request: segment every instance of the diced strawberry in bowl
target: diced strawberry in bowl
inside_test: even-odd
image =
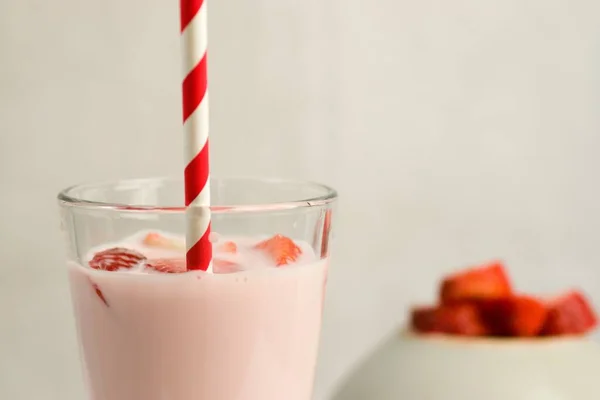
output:
[[[450,303],[458,301],[470,300],[491,299],[507,297],[512,294],[511,284],[503,264],[499,262],[494,262],[489,264],[469,269],[449,276],[444,279],[440,288],[440,298],[443,303]]]
[[[476,305],[469,303],[458,303],[449,305],[442,305],[438,307],[426,307],[413,309],[412,314],[412,324],[414,329],[419,332],[426,333],[441,333],[471,336],[482,336],[487,334],[488,330]]]
[[[453,274],[442,279],[439,292],[439,303],[436,305],[416,308],[411,311],[411,329],[418,333],[441,333],[451,335],[475,336],[518,337],[552,336],[586,334],[596,327],[598,320],[591,304],[581,292],[572,291],[555,298],[550,301],[545,301],[536,296],[514,293],[505,266],[497,261]]]
[[[545,335],[558,335],[583,334],[591,330],[597,326],[598,320],[596,315],[591,305],[583,294],[577,291],[571,291],[548,302],[548,316],[545,322],[542,333]]]
[[[512,336],[523,337],[536,336],[541,332],[546,318],[547,312],[545,304],[540,300],[532,296],[517,295],[508,297],[488,300],[478,303],[483,317],[489,327],[491,332],[498,336]]]

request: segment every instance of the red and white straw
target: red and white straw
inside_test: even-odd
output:
[[[183,81],[182,88],[184,135],[185,186],[186,224],[186,257],[188,270],[208,270],[212,260],[212,246],[209,240],[211,219],[209,206],[210,202],[208,141],[209,123],[207,80],[207,23],[206,0],[180,0],[181,38],[183,69]]]

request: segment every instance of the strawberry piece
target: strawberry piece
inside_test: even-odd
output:
[[[115,271],[119,269],[130,269],[146,259],[144,255],[134,250],[118,247],[96,253],[88,265],[93,269],[109,271]]]
[[[530,337],[538,335],[542,329],[547,315],[547,308],[543,302],[533,297],[523,295],[482,301],[478,305],[485,321],[492,330],[495,335],[503,336]]]
[[[103,293],[99,287],[98,284],[94,283],[90,278],[90,283],[96,294],[103,303],[108,307],[109,305]]]
[[[169,250],[185,250],[185,244],[178,240],[166,237],[158,233],[152,232],[146,235],[143,240],[143,244],[147,246],[161,248]]]
[[[327,256],[329,251],[329,239],[331,227],[331,215],[332,209],[328,209],[325,214],[323,226],[323,233],[321,247],[321,257]]]
[[[442,303],[450,303],[458,301],[488,299],[502,298],[509,297],[512,293],[511,285],[503,265],[499,262],[494,262],[487,265],[474,268],[448,276],[442,282],[440,290],[440,296]]]
[[[182,273],[187,271],[186,263],[185,259],[167,258],[163,258],[161,259],[155,259],[147,261],[145,267],[152,270],[163,273]]]
[[[237,246],[236,242],[228,241],[221,244],[217,247],[217,251],[221,252],[230,253],[234,254],[237,253]]]
[[[219,274],[232,273],[241,271],[241,266],[234,262],[226,260],[218,259],[213,259],[213,271],[215,274]]]
[[[428,306],[426,307],[418,307],[413,309],[411,313],[411,328],[417,332],[425,333],[441,332],[437,323],[437,317],[438,307],[432,306]]]
[[[553,300],[548,303],[548,314],[542,332],[543,335],[553,335],[582,334],[586,333],[593,329],[598,323],[597,317],[592,307],[584,295],[577,291],[571,291]]]
[[[422,307],[413,309],[411,317],[411,326],[416,332],[425,333],[440,333],[469,336],[483,336],[489,333],[476,305],[469,303],[456,303],[449,305],[444,305],[437,307]]]
[[[281,266],[296,261],[302,252],[300,248],[289,238],[278,234],[257,244],[255,248],[263,250],[274,260],[277,266]]]

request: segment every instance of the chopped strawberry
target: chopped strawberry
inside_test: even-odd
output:
[[[490,264],[474,268],[448,276],[443,281],[440,290],[440,295],[442,303],[450,303],[458,301],[471,300],[502,298],[509,297],[512,293],[511,285],[503,265],[499,262],[495,262]]]
[[[321,257],[327,256],[329,251],[329,241],[331,226],[331,215],[332,209],[328,209],[325,214],[323,226],[323,233],[321,247]]]
[[[488,330],[477,308],[474,304],[466,303],[455,303],[457,304],[444,305],[437,307],[424,307],[412,309],[411,322],[412,327],[416,332],[425,333],[440,333],[469,336],[482,336],[487,334]]]
[[[146,259],[144,255],[134,250],[118,247],[96,253],[88,265],[93,269],[109,271],[115,271],[119,269],[130,269]]]
[[[160,259],[156,259],[150,260],[146,262],[146,268],[151,269],[158,272],[165,273],[182,273],[187,271],[185,259],[169,258],[164,258]]]
[[[414,308],[411,312],[411,325],[412,329],[418,332],[425,333],[440,332],[440,329],[437,323],[438,307],[434,306],[427,306],[425,307],[420,307]]]
[[[504,336],[529,337],[538,335],[543,327],[547,312],[545,304],[536,298],[529,296],[520,295],[510,297],[495,299],[481,301],[478,305],[486,323],[492,330],[495,335]]]
[[[583,334],[588,332],[594,328],[598,322],[597,317],[592,307],[584,295],[577,291],[571,291],[553,300],[548,303],[548,314],[542,332],[543,335]]]
[[[90,278],[90,283],[96,294],[99,298],[107,307],[109,306],[107,301],[103,293],[99,287],[98,284],[94,283]]]
[[[259,243],[255,247],[258,249],[264,250],[275,262],[278,267],[296,261],[302,252],[300,248],[289,238],[278,234],[270,238]]]
[[[234,254],[237,253],[237,246],[236,242],[228,241],[221,244],[217,247],[217,251],[221,252],[230,253]]]
[[[226,260],[218,259],[213,259],[213,272],[216,274],[221,274],[237,272],[241,271],[241,266],[234,262]]]
[[[162,248],[170,250],[185,250],[185,244],[181,241],[171,238],[166,237],[158,233],[152,232],[146,235],[143,240],[143,244],[147,246],[154,247]]]

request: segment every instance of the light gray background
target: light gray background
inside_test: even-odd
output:
[[[341,194],[333,265],[317,380],[317,398],[327,395],[343,374],[381,338],[402,323],[408,303],[431,298],[436,277],[452,268],[498,256],[507,260],[521,289],[547,291],[580,284],[600,303],[600,253],[597,242],[600,219],[598,182],[600,129],[600,2],[592,0],[371,0],[213,0],[209,5],[212,166],[215,175],[275,175],[320,180],[336,186]],[[63,252],[54,197],[58,189],[78,181],[181,173],[181,154],[177,1],[159,0],[3,0],[0,8],[0,399],[80,400],[83,396],[62,262]]]

